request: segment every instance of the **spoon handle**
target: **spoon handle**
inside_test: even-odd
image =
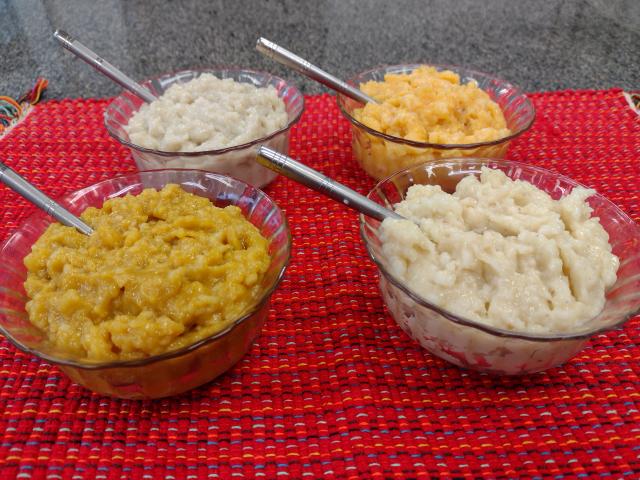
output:
[[[360,90],[348,84],[282,47],[262,37],[257,40],[256,49],[263,54],[276,61],[296,71],[317,81],[322,84],[355,100],[364,103],[377,103],[377,101],[364,93]]]
[[[361,213],[381,221],[387,218],[402,219],[403,217],[393,211],[382,206],[364,196],[315,170],[285,155],[263,146],[258,149],[257,161],[262,165],[287,177],[337,201]]]
[[[88,235],[93,234],[93,229],[88,225],[45,194],[5,164],[0,161],[0,182],[27,199],[45,212],[67,226],[74,227],[82,233]]]
[[[102,58],[71,36],[66,32],[62,30],[56,30],[54,37],[67,49],[106,76],[143,100],[149,103],[157,99],[157,97],[130,78],[114,66]]]

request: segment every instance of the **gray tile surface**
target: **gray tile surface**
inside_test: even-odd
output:
[[[344,79],[368,67],[386,63],[423,62],[465,65],[509,79],[529,91],[619,87],[640,90],[640,0],[414,0],[236,1],[195,0],[182,1],[106,0],[0,0],[0,93],[16,96],[31,87],[37,75],[49,78],[48,98],[114,96],[120,89],[59,47],[52,37],[53,30],[63,28],[137,80],[182,68],[232,64],[267,70],[290,79],[307,93],[318,93],[326,89],[262,57],[254,50],[255,41],[260,35],[286,47]]]

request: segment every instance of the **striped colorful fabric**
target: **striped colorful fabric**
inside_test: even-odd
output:
[[[459,369],[427,353],[407,337],[386,312],[378,292],[376,268],[366,256],[354,212],[282,177],[266,189],[287,214],[293,235],[293,255],[286,277],[274,296],[270,316],[257,342],[238,365],[214,382],[178,397],[154,401],[124,401],[98,396],[70,382],[58,369],[17,350],[3,338],[0,342],[0,478],[100,479],[283,478],[391,479],[444,477],[455,478],[521,478],[640,477],[640,322],[633,318],[621,330],[598,336],[579,355],[561,367],[530,376],[502,378]],[[534,127],[511,146],[509,157],[558,171],[599,190],[638,220],[640,215],[640,118],[631,111],[620,90],[602,91],[569,91],[532,94],[538,113]],[[109,100],[62,100],[42,103],[0,142],[0,158],[54,197],[135,168],[128,151],[107,136],[101,116]],[[341,117],[333,96],[308,96],[306,110],[291,139],[291,155],[365,194],[375,183],[360,170],[351,154],[349,124]],[[0,241],[7,237],[33,209],[4,186],[0,190]]]

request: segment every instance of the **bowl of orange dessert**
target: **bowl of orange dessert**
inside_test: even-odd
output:
[[[494,76],[457,66],[412,64],[379,67],[363,72],[347,81],[378,102],[364,104],[338,93],[338,107],[352,125],[352,143],[354,156],[364,170],[374,178],[380,180],[399,170],[431,160],[458,157],[482,157],[503,158],[510,141],[524,132],[532,125],[535,117],[534,106],[521,89]]]

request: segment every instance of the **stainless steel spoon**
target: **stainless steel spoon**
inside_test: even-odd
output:
[[[364,103],[378,103],[376,100],[367,95],[359,89],[352,86],[312,64],[306,60],[278,45],[262,37],[257,40],[256,48],[259,52],[276,61],[316,81],[357,101]]]
[[[285,155],[266,147],[261,146],[258,151],[257,161],[262,165],[312,189],[366,215],[381,221],[386,218],[403,219],[405,218],[391,210],[384,207],[349,188],[311,168]]]
[[[126,89],[130,91],[144,101],[149,103],[157,99],[157,97],[105,60],[71,36],[66,32],[62,30],[56,30],[53,35],[62,45],[65,48],[106,76]]]
[[[93,229],[79,218],[71,213],[37,188],[5,164],[0,161],[0,182],[4,184],[8,187],[28,200],[48,214],[67,226],[74,227],[83,234],[90,235],[93,233]]]

